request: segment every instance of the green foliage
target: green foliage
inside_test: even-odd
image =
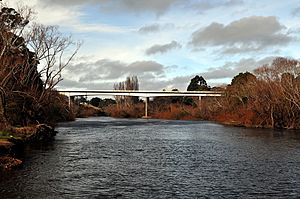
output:
[[[106,107],[110,105],[116,104],[116,101],[112,99],[108,98],[109,99],[101,99],[100,104],[99,102],[99,107]]]
[[[184,97],[175,96],[174,97],[170,97],[170,100],[172,104],[178,103],[182,102],[183,98]],[[173,88],[172,91],[179,91],[179,89],[175,88]]]
[[[114,104],[116,104],[116,101],[112,99],[103,99],[96,97],[94,98],[93,98],[90,100],[90,104],[96,107],[101,107],[101,108]]]
[[[93,97],[90,101],[90,104],[96,107],[99,107],[101,100],[100,98],[96,97],[94,99]]]
[[[8,132],[4,131],[0,131],[0,137],[9,137],[12,135]]]
[[[187,88],[187,91],[209,91],[210,89],[210,88],[207,84],[205,79],[201,76],[196,75],[194,78],[192,78],[190,83]]]
[[[9,31],[13,29],[21,28],[27,25],[29,22],[28,20],[23,18],[14,8],[3,7],[0,12],[0,23],[1,29],[8,31]]]
[[[245,85],[252,81],[254,81],[256,78],[254,74],[253,76],[253,74],[249,72],[244,72],[246,73],[240,73],[233,78],[231,84],[232,85]]]
[[[193,99],[194,98],[189,97],[185,97],[183,101],[184,105],[192,106],[196,106],[196,104]]]

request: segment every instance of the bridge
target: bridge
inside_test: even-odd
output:
[[[194,97],[199,97],[199,101],[203,97],[219,97],[223,96],[224,92],[220,91],[150,91],[130,90],[58,90],[58,92],[67,96],[69,96],[69,107],[71,104],[71,97],[74,96],[106,96],[104,95],[111,96],[129,96],[140,97],[145,98],[144,103],[145,101],[145,114],[144,118],[149,118],[148,113],[148,108],[149,98],[152,97],[177,97],[181,96]]]

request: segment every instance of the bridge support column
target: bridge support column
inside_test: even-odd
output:
[[[68,103],[69,106],[70,111],[71,109],[71,97],[69,92],[68,98],[69,102],[68,100],[69,105]]]
[[[202,99],[201,95],[200,97],[199,95],[198,104],[198,106],[201,110]]]
[[[148,119],[149,118],[148,113],[148,109],[149,97],[146,97],[145,100],[145,116],[144,114],[143,118]]]

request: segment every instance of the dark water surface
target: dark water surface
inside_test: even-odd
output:
[[[122,119],[100,118],[79,119],[74,122],[61,124],[57,129],[59,133],[52,144],[29,147],[24,155],[25,161],[23,168],[4,174],[0,174],[0,198],[143,198],[285,198],[300,198],[300,131],[278,131],[229,127],[209,122],[202,122]]]

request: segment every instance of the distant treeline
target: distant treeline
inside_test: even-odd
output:
[[[240,126],[269,128],[300,129],[300,61],[293,59],[278,57],[270,64],[264,65],[256,69],[253,73],[247,72],[239,74],[233,78],[230,85],[219,87],[210,88],[202,76],[197,76],[192,78],[187,90],[215,90],[224,91],[224,97],[203,97],[200,102],[198,98],[188,97],[156,97],[150,102],[149,113],[153,118],[172,119],[181,119],[196,120],[200,119],[217,121],[228,124]],[[142,117],[144,113],[144,107],[143,102],[135,100],[129,100],[127,96],[126,102],[118,100],[116,104],[111,104],[103,108],[108,115],[115,117]]]

